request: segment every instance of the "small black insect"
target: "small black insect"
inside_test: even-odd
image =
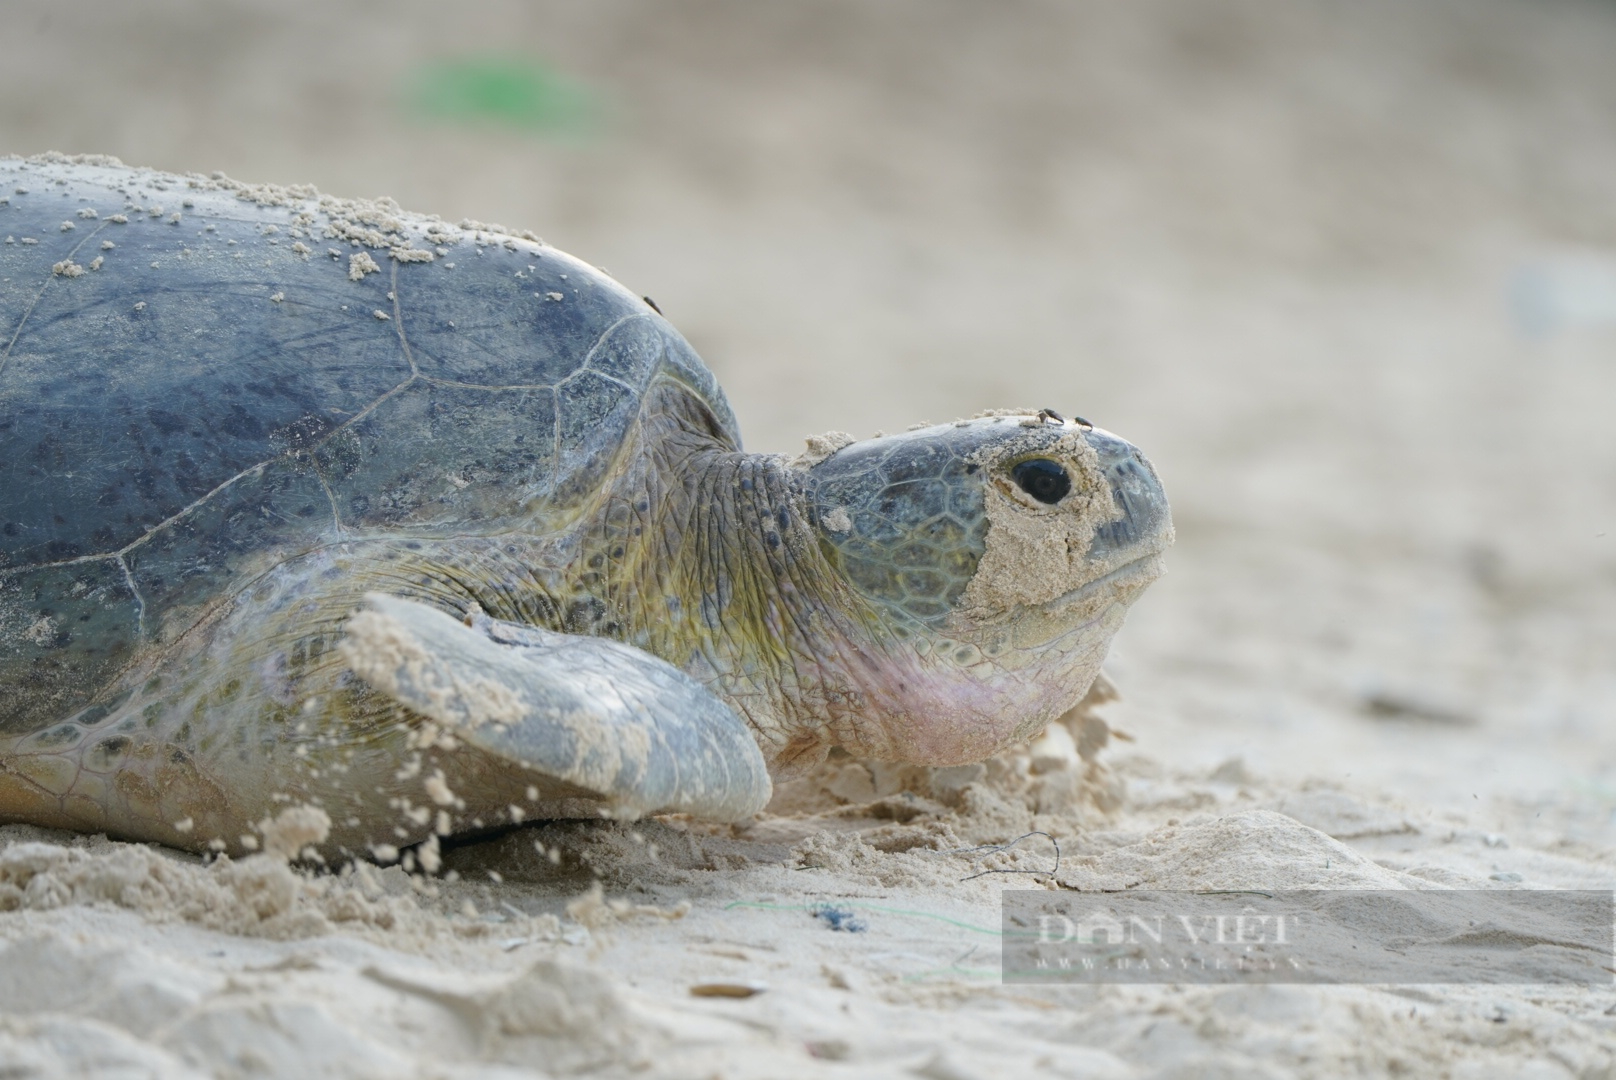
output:
[[[651,297],[647,296],[642,296],[642,300],[650,307],[660,315],[663,314],[661,310]]]
[[[1058,463],[1049,459],[1035,458],[1020,462],[1011,469],[1012,477],[1021,488],[1038,501],[1051,505],[1057,503],[1071,491],[1071,481],[1065,469]]]
[[[1041,408],[1037,414],[1037,421],[1045,423],[1064,424],[1067,419],[1055,410],[1047,408]],[[1071,421],[1085,428],[1093,429],[1094,425],[1084,417],[1073,415]]]

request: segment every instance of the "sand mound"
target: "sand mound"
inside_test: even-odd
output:
[[[503,1062],[565,1075],[613,1066],[644,1069],[659,1032],[633,1010],[606,975],[576,964],[545,958],[515,975],[483,976],[391,964],[333,970],[321,961],[304,960],[229,977],[177,962],[145,948],[98,941],[85,945],[56,933],[40,933],[0,949],[0,1053],[28,1067],[20,1075],[89,1075],[127,1070],[130,1075],[247,1075],[280,1077],[413,1075],[415,1055],[403,1052],[401,1030],[411,1029],[444,1061]],[[302,979],[302,993],[288,993],[263,973],[299,969],[326,977]]]
[[[25,840],[0,848],[0,911],[46,911],[70,905],[110,904],[133,911],[155,921],[181,920],[224,932],[285,938],[306,937],[330,932],[335,923],[360,922],[387,930],[409,922],[418,912],[409,896],[388,896],[381,872],[366,867],[350,882],[293,871],[283,857],[264,853],[235,863],[225,857],[205,866],[175,853],[103,841],[86,847]],[[12,829],[0,829],[0,844]]]
[[[1214,889],[1398,889],[1410,887],[1403,876],[1383,868],[1334,839],[1287,816],[1269,810],[1249,810],[1188,826],[1166,826],[1139,842],[1095,858],[1063,872],[1058,881],[1063,887],[1088,890],[1127,888],[1192,891]]]

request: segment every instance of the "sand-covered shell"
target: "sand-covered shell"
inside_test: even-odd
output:
[[[576,505],[599,484],[640,416],[644,390],[660,373],[676,377],[710,408],[715,434],[739,444],[734,418],[710,371],[654,309],[594,268],[527,236],[469,220],[456,224],[403,212],[390,200],[337,200],[306,187],[245,186],[221,176],[174,176],[99,158],[0,158],[0,683],[11,696],[0,713],[0,735],[37,730],[85,708],[143,649],[175,641],[265,565],[340,539],[498,535],[519,521],[561,530]]]

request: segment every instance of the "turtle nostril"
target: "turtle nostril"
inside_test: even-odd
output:
[[[1051,505],[1057,503],[1071,491],[1071,480],[1063,466],[1051,460],[1034,458],[1018,463],[1011,470],[1012,477],[1021,488],[1038,501]]]

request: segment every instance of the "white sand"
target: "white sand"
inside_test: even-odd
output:
[[[1611,888],[1616,882],[1616,271],[1615,12],[1607,4],[1496,1],[1338,4],[1171,0],[1134,4],[523,4],[299,4],[79,7],[39,0],[7,6],[7,32],[28,36],[0,70],[0,150],[105,152],[162,168],[214,170],[530,227],[651,294],[720,373],[755,449],[795,451],[807,431],[893,429],[998,405],[1047,404],[1126,434],[1156,459],[1173,498],[1181,541],[1119,640],[1111,666],[1126,695],[1103,715],[1135,739],[1103,750],[1104,775],[1061,766],[1062,746],[942,776],[837,762],[746,830],[677,823],[541,825],[444,857],[462,879],[418,893],[397,869],[338,879],[296,875],[268,857],[212,868],[140,847],[0,827],[0,1074],[11,1076],[697,1076],[1605,1076],[1616,1066],[1616,993],[1532,988],[1036,988],[998,983],[998,891],[1049,880],[1066,888],[1351,887]],[[613,92],[615,133],[581,145],[414,127],[391,112],[392,79],[423,58],[495,44],[536,53]],[[983,869],[1053,869],[1040,837],[997,855],[956,853],[1038,828],[1061,839],[1059,874],[969,876]],[[839,933],[804,909],[821,901],[853,906],[866,931]],[[695,984],[767,985],[748,998],[690,996]]]

